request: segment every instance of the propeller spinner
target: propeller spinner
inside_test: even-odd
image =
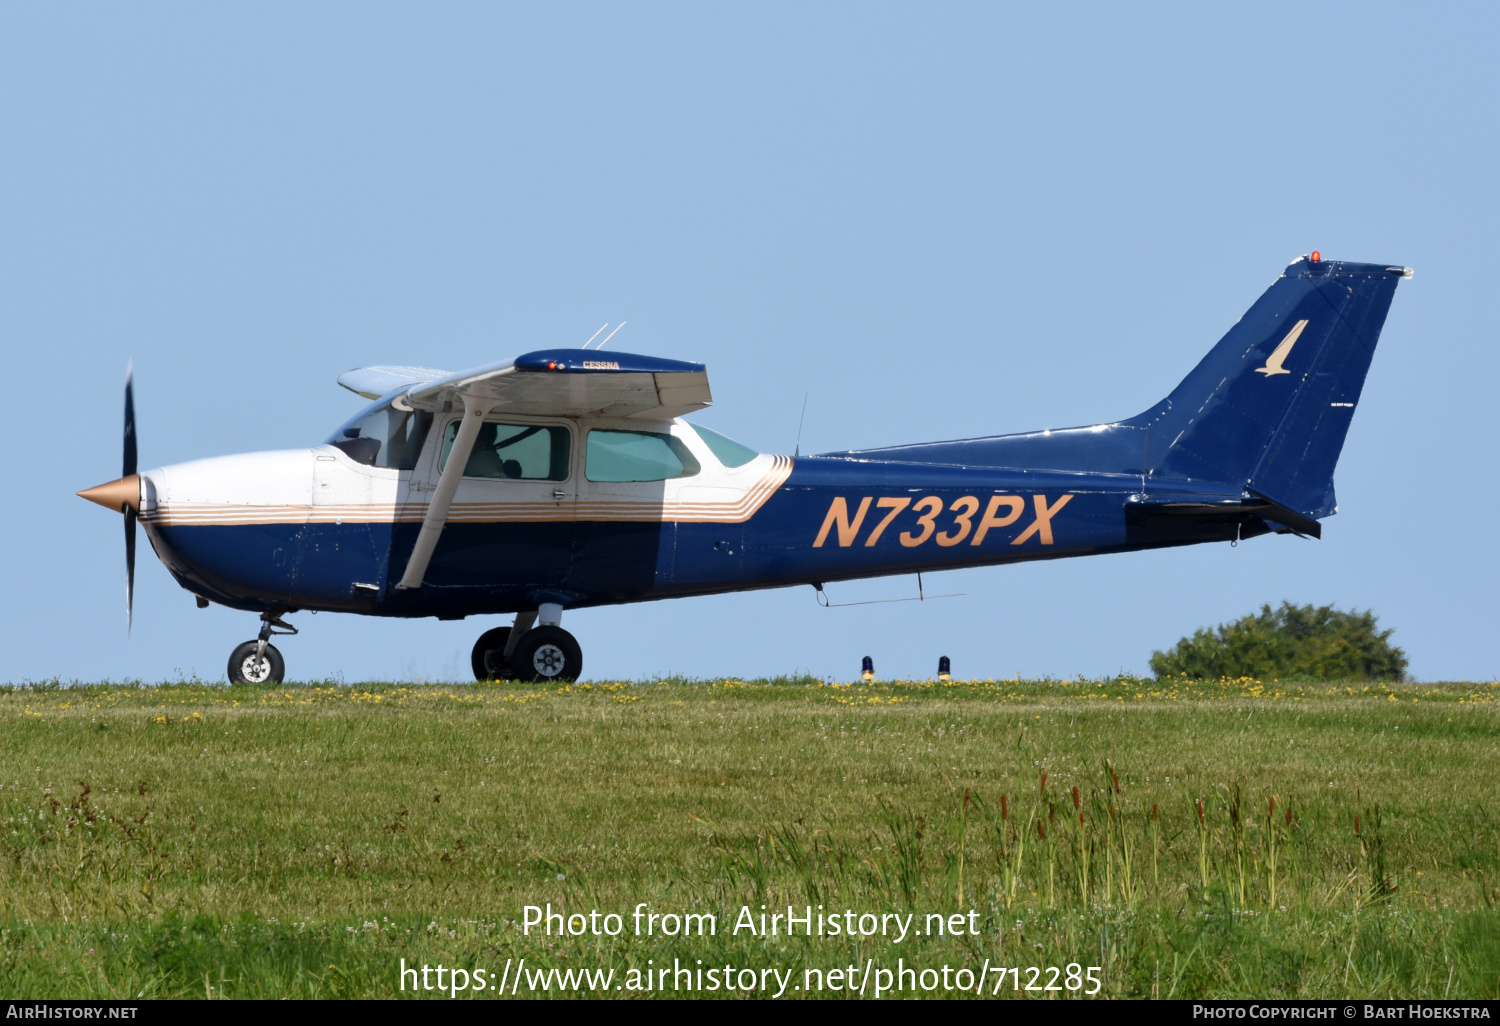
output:
[[[140,482],[137,472],[137,444],[133,397],[133,368],[128,364],[125,387],[125,401],[122,475],[120,479],[93,487],[77,493],[81,497],[124,515],[127,582],[126,581],[127,631],[131,628],[133,617],[133,588],[136,541],[136,526],[140,502]]]

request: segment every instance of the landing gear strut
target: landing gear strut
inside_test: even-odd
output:
[[[559,626],[561,606],[544,604],[537,612],[518,613],[513,626],[495,628],[482,634],[472,650],[471,661],[476,680],[514,679],[526,682],[574,681],[580,676],[582,667],[581,647],[573,636]]]
[[[285,667],[284,660],[278,649],[268,640],[274,635],[294,635],[298,633],[296,628],[282,620],[279,614],[267,612],[261,615],[262,625],[257,640],[245,642],[235,648],[229,659],[227,674],[230,684],[251,684],[280,683],[284,680]]]

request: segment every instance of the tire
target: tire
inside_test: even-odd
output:
[[[514,676],[511,666],[504,661],[503,654],[511,632],[511,627],[498,627],[484,632],[476,642],[471,653],[471,664],[476,681],[480,682],[498,679],[508,679]]]
[[[512,670],[517,680],[529,682],[572,682],[580,676],[582,667],[581,649],[574,637],[560,627],[542,626],[528,631],[520,641],[512,658]]]
[[[285,666],[281,653],[272,644],[267,644],[258,672],[252,665],[258,641],[248,641],[235,648],[229,659],[227,675],[231,685],[254,685],[279,684],[284,680]]]

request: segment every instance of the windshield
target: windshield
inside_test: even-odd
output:
[[[365,409],[336,431],[325,443],[337,447],[354,461],[369,466],[406,470],[414,469],[433,418],[431,413],[397,409],[391,401],[382,400]]]

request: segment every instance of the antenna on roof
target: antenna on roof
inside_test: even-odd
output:
[[[595,347],[596,351],[601,350],[604,346],[620,329],[624,327],[627,322],[623,320],[608,336]]]
[[[794,451],[794,458],[800,457],[800,438],[803,426],[808,398],[809,393],[805,392],[801,415],[799,418],[799,425],[796,444]]]
[[[589,344],[602,332],[609,326],[608,321],[599,329],[594,334],[589,340],[585,342],[581,348],[587,349]]]

